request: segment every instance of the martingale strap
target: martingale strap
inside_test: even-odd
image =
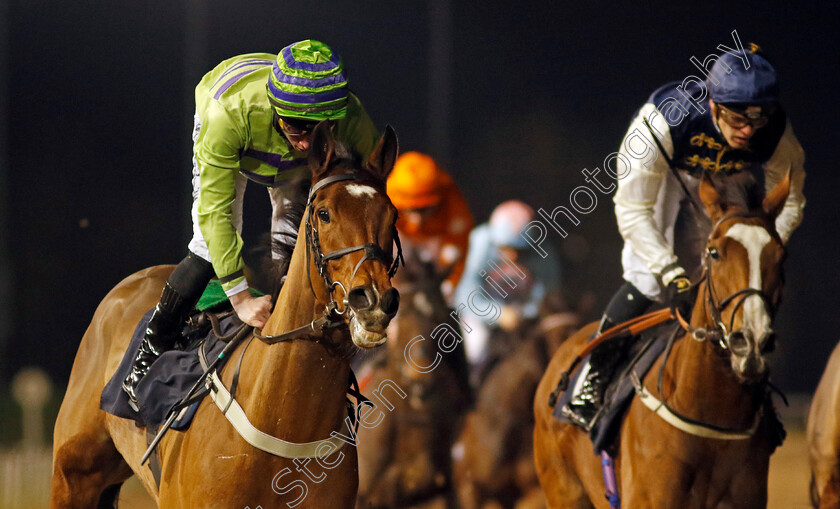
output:
[[[300,443],[289,442],[272,436],[256,428],[250,421],[240,405],[230,394],[218,376],[215,370],[207,380],[211,397],[217,406],[234,428],[244,440],[256,448],[273,455],[285,458],[311,458],[319,456],[318,451],[321,451],[320,458],[340,449],[346,442],[335,436],[319,441]],[[325,447],[329,449],[321,449]]]
[[[670,425],[688,434],[705,438],[724,440],[742,440],[751,438],[757,429],[761,419],[761,412],[756,413],[755,421],[748,430],[730,430],[696,422],[679,415],[673,411],[665,404],[648,391],[635,373],[631,373],[636,392],[643,404]]]

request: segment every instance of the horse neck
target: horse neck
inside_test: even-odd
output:
[[[663,379],[663,396],[671,408],[682,415],[694,420],[727,428],[747,428],[752,425],[758,406],[757,392],[739,382],[732,369],[728,353],[722,355],[717,346],[708,341],[695,341],[688,332],[680,341],[675,342]],[[699,289],[690,324],[694,328],[714,329],[714,325],[707,301],[707,287],[704,281]]]
[[[256,427],[286,440],[297,442],[313,441],[328,437],[331,431],[338,429],[346,414],[345,397],[350,367],[347,359],[334,355],[320,342],[312,341],[317,333],[311,332],[295,340],[269,345],[255,339],[246,353],[240,377],[241,395],[243,406]],[[305,325],[322,315],[326,302],[322,279],[306,260],[307,246],[302,224],[285,281],[273,312],[263,331],[264,335],[277,335]],[[317,334],[324,343],[334,344],[339,341],[349,341],[344,327]],[[309,277],[313,283],[310,290]]]

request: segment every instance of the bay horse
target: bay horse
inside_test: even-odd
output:
[[[698,286],[698,296],[687,328],[691,331],[675,342],[669,355],[661,356],[636,387],[636,393],[624,417],[613,452],[617,488],[624,508],[766,508],[769,460],[774,441],[765,427],[759,427],[765,409],[767,365],[764,355],[773,347],[772,317],[780,301],[783,281],[784,248],[775,229],[775,219],[784,205],[790,186],[789,175],[754,206],[741,206],[725,201],[707,176],[700,184],[699,195],[713,225],[705,247],[705,274]],[[590,437],[581,428],[556,420],[548,403],[550,393],[597,326],[595,322],[583,328],[559,348],[542,379],[534,398],[536,466],[550,508],[610,508],[606,497],[600,457],[595,455]]]
[[[312,187],[289,266],[288,275],[263,333],[270,337],[330,317],[339,326],[322,330],[315,327],[293,340],[272,344],[253,340],[245,353],[245,341],[230,356],[241,364],[237,401],[255,429],[280,439],[317,448],[317,456],[299,454],[294,460],[263,452],[245,441],[212,402],[202,402],[188,431],[167,433],[157,448],[162,472],[159,488],[148,466],[141,466],[140,459],[147,447],[146,431],[131,420],[118,418],[99,409],[100,392],[116,370],[140,317],[156,304],[172,266],[156,266],[131,275],[111,290],[98,307],[79,348],[55,427],[51,508],[113,507],[120,484],[134,472],[161,508],[232,508],[255,507],[353,508],[358,482],[356,449],[343,442],[323,448],[332,432],[353,437],[345,423],[348,412],[345,399],[350,371],[347,353],[357,348],[371,348],[386,342],[386,327],[398,308],[399,296],[389,281],[398,262],[391,255],[396,238],[396,211],[385,193],[385,181],[397,155],[397,137],[389,125],[368,161],[364,161],[334,140],[328,125],[324,121],[314,129],[308,164],[312,174]],[[230,388],[234,370],[229,368],[218,375],[225,387]]]
[[[840,507],[840,342],[832,352],[812,400],[807,422],[806,434],[808,444],[811,475],[811,499],[814,506],[825,509]]]
[[[374,427],[362,427],[359,431],[359,487],[358,508],[456,508],[452,487],[450,450],[470,398],[465,390],[466,373],[456,373],[458,363],[447,357],[463,354],[457,350],[446,353],[439,340],[457,341],[458,325],[451,316],[441,288],[450,271],[412,257],[412,250],[407,243],[404,247],[406,263],[398,276],[393,281],[401,296],[400,314],[389,325],[387,351],[373,354],[381,358],[371,360],[372,370],[364,382],[369,392],[392,382],[402,389],[404,398],[388,398],[394,406],[381,423]],[[466,371],[466,362],[463,356],[461,365]]]
[[[528,323],[493,340],[509,345],[500,360],[490,371],[477,391],[475,408],[466,414],[464,425],[453,450],[453,469],[459,505],[462,509],[504,508],[533,509],[545,508],[545,503],[534,466],[533,437],[534,420],[531,403],[538,384],[553,354],[562,342],[581,324],[576,312],[550,313],[533,323]]]

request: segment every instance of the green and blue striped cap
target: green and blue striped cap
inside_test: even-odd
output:
[[[308,39],[287,46],[277,55],[267,85],[268,100],[279,116],[313,120],[340,119],[346,116],[348,90],[346,77],[341,59],[330,47],[320,41]]]

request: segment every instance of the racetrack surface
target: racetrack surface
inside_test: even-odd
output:
[[[800,429],[790,429],[784,445],[771,457],[769,485],[769,500],[768,509],[806,509],[810,508],[808,493],[809,474],[807,456],[807,446],[804,431]],[[136,479],[132,479],[124,485],[120,499],[120,509],[155,509],[155,505]]]

